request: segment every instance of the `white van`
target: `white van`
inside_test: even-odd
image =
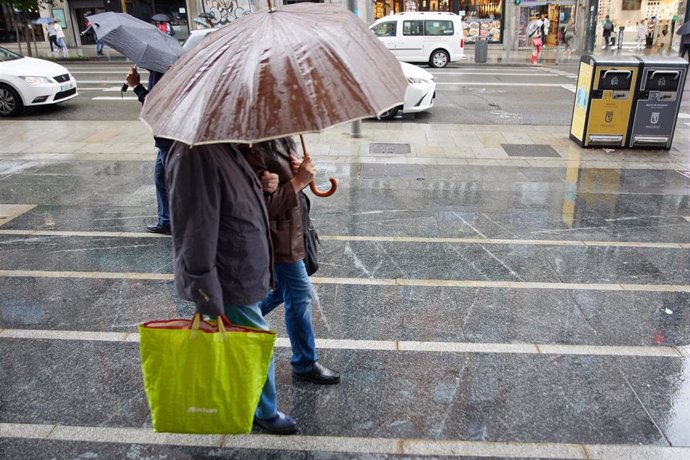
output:
[[[405,62],[428,62],[432,67],[441,68],[464,57],[464,33],[461,17],[453,13],[447,12],[408,12],[386,16],[376,21],[370,28],[374,33],[399,60]]]

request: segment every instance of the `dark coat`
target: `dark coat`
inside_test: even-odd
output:
[[[136,94],[140,103],[144,104],[146,98],[149,93],[154,87],[161,78],[162,78],[163,74],[149,69],[148,90],[142,85],[140,84],[133,88],[134,93]],[[169,139],[154,137],[155,146],[158,148],[168,150],[174,141]]]
[[[277,140],[259,143],[241,149],[245,157],[256,173],[259,178],[266,170],[279,176],[279,187],[273,194],[265,194],[267,208],[270,221],[270,226],[275,262],[280,263],[292,263],[304,259],[305,255],[304,234],[300,197],[301,193],[293,187],[291,180],[294,176],[292,170],[289,156],[291,152],[298,157],[295,146],[291,138],[283,138]]]
[[[272,261],[268,219],[260,182],[240,152],[231,144],[217,144],[193,147],[175,141],[171,148],[166,165],[166,179],[170,202],[173,248],[173,261],[176,291],[182,298],[196,302],[199,313],[211,315],[223,314],[223,306],[248,304],[260,301],[266,296],[272,285]]]

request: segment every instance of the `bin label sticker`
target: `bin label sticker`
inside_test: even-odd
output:
[[[577,82],[577,86],[571,126],[571,134],[582,142],[584,138],[585,122],[587,114],[590,97],[590,89],[592,81],[594,67],[588,63],[582,62],[580,65],[579,73]]]
[[[650,123],[653,124],[658,124],[659,122],[660,112],[652,112],[651,117]]]
[[[619,82],[619,81],[618,77],[613,77],[611,80],[611,85],[614,86],[618,86]]]
[[[606,114],[605,119],[606,123],[612,123],[613,121],[614,116],[614,112],[610,111],[609,110]]]

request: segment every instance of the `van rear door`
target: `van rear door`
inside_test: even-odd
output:
[[[400,21],[402,23],[401,32],[397,38],[397,43],[395,53],[399,60],[411,62],[423,62],[429,58],[424,56],[424,51],[423,20],[404,19]]]

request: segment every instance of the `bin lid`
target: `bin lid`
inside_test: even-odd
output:
[[[654,65],[655,66],[663,66],[684,67],[688,67],[688,61],[683,58],[679,57],[648,56],[638,56],[637,58],[646,66]]]
[[[626,66],[635,67],[640,67],[640,61],[633,56],[603,56],[583,55],[581,58],[581,62],[583,62],[594,65],[594,64],[599,65]]]

